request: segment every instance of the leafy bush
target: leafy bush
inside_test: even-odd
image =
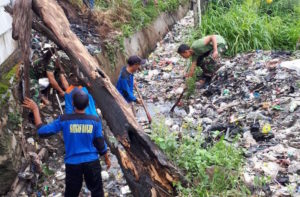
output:
[[[194,31],[192,40],[200,38],[200,35],[219,34],[223,36],[227,40],[229,48],[226,55],[235,55],[236,53],[260,49],[271,50],[271,49],[286,50],[291,50],[295,49],[296,43],[300,35],[300,18],[299,5],[297,0],[274,0],[273,4],[270,5],[260,0],[252,0],[236,1],[231,2],[230,6],[220,6],[219,2],[210,3],[206,12],[203,17],[202,26]]]
[[[187,179],[190,183],[186,189],[179,184],[177,185],[178,191],[181,196],[240,196],[249,194],[249,190],[245,186],[240,177],[240,170],[243,164],[243,158],[241,150],[235,147],[234,144],[229,144],[224,141],[223,138],[213,146],[206,149],[202,148],[203,139],[201,136],[202,127],[198,127],[198,132],[194,137],[190,137],[188,129],[181,136],[178,136],[178,134],[169,132],[167,127],[164,125],[162,117],[160,121],[153,124],[153,131],[151,135],[152,140],[164,151],[169,158],[181,168],[185,170]]]

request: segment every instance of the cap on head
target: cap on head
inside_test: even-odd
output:
[[[79,110],[83,110],[88,106],[89,102],[89,98],[88,96],[85,92],[81,90],[76,88],[74,91],[73,95],[72,96],[73,100],[73,104],[75,108]]]
[[[137,64],[142,65],[146,63],[146,60],[145,59],[141,59],[139,56],[133,55],[135,56],[130,56],[127,61],[128,65],[131,66],[136,65]]]

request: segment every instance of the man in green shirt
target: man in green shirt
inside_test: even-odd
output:
[[[182,57],[187,59],[191,57],[192,59],[192,65],[187,75],[187,77],[192,77],[194,74],[196,66],[199,66],[202,70],[202,78],[200,79],[200,83],[204,84],[205,82],[209,82],[209,81],[214,73],[218,68],[216,60],[220,57],[219,56],[225,52],[227,48],[225,39],[222,36],[218,35],[209,35],[198,40],[194,41],[191,47],[185,44],[181,44],[179,47],[177,52],[182,56]]]
[[[55,64],[55,58],[53,57],[54,51],[53,47],[47,50],[47,52],[41,57],[39,57],[40,55],[38,51],[33,51],[32,59],[32,63],[30,69],[29,68],[30,84],[30,89],[31,95],[34,101],[39,104],[41,100],[42,100],[45,105],[49,104],[49,101],[42,95],[40,93],[39,79],[44,78],[48,78],[50,84],[52,88],[56,90],[60,96],[64,96],[64,92],[63,87],[65,89],[64,77],[63,74],[59,73],[56,76],[55,73],[56,69]],[[58,82],[58,80],[60,80],[62,84],[63,88],[60,86]]]

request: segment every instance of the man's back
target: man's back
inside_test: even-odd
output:
[[[212,50],[213,50],[213,46],[211,44],[205,45],[205,38],[207,38],[208,37],[204,37],[202,38],[197,40],[193,42],[192,46],[190,47],[192,48],[194,52],[193,59],[196,60],[198,56],[204,55],[206,53]],[[221,44],[227,45],[225,40],[222,36],[218,35],[215,35],[218,45]]]
[[[40,136],[48,136],[57,133],[62,130],[65,143],[65,152],[66,150],[65,159],[65,163],[70,164],[78,164],[93,161],[98,159],[98,152],[93,143],[95,138],[99,138],[103,139],[103,150],[101,150],[100,154],[106,152],[107,147],[104,141],[102,134],[102,129],[101,120],[97,117],[92,115],[80,114],[67,114],[63,115],[52,123],[39,127],[38,132]]]
[[[88,90],[84,87],[79,86],[75,86],[71,85],[66,91],[65,96],[65,112],[66,114],[70,114],[74,113],[74,108],[72,104],[72,97],[75,89],[80,89],[86,93],[88,95],[89,99],[89,104],[87,108],[85,109],[85,113],[89,115],[93,115],[98,117],[97,111],[96,110],[95,103],[93,97],[89,94]]]

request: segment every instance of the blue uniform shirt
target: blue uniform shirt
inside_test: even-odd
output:
[[[107,146],[104,140],[102,133],[102,127],[101,120],[97,117],[92,115],[80,114],[65,114],[60,117],[51,123],[46,125],[42,125],[38,126],[38,135],[41,137],[46,137],[57,133],[62,130],[65,146],[65,164],[78,164],[82,163],[89,162],[99,159],[98,155],[100,151],[101,155],[105,154],[107,150]],[[94,145],[95,138],[100,138],[102,143],[102,150],[97,150]]]
[[[89,93],[86,87],[80,87],[82,86],[77,87],[71,86],[66,90],[65,97],[65,112],[66,114],[70,114],[74,113],[74,108],[72,104],[73,98],[72,98],[74,90],[76,89],[80,89],[86,93],[88,95],[89,99],[89,104],[87,108],[85,109],[85,113],[89,115],[93,115],[98,117],[97,111],[96,110],[95,103],[93,98]]]
[[[116,87],[117,89],[120,93],[125,99],[128,102],[136,102],[136,97],[135,97],[133,92],[134,82],[134,78],[133,74],[129,73],[126,69],[126,65],[125,67],[123,67],[120,73],[118,81]]]

